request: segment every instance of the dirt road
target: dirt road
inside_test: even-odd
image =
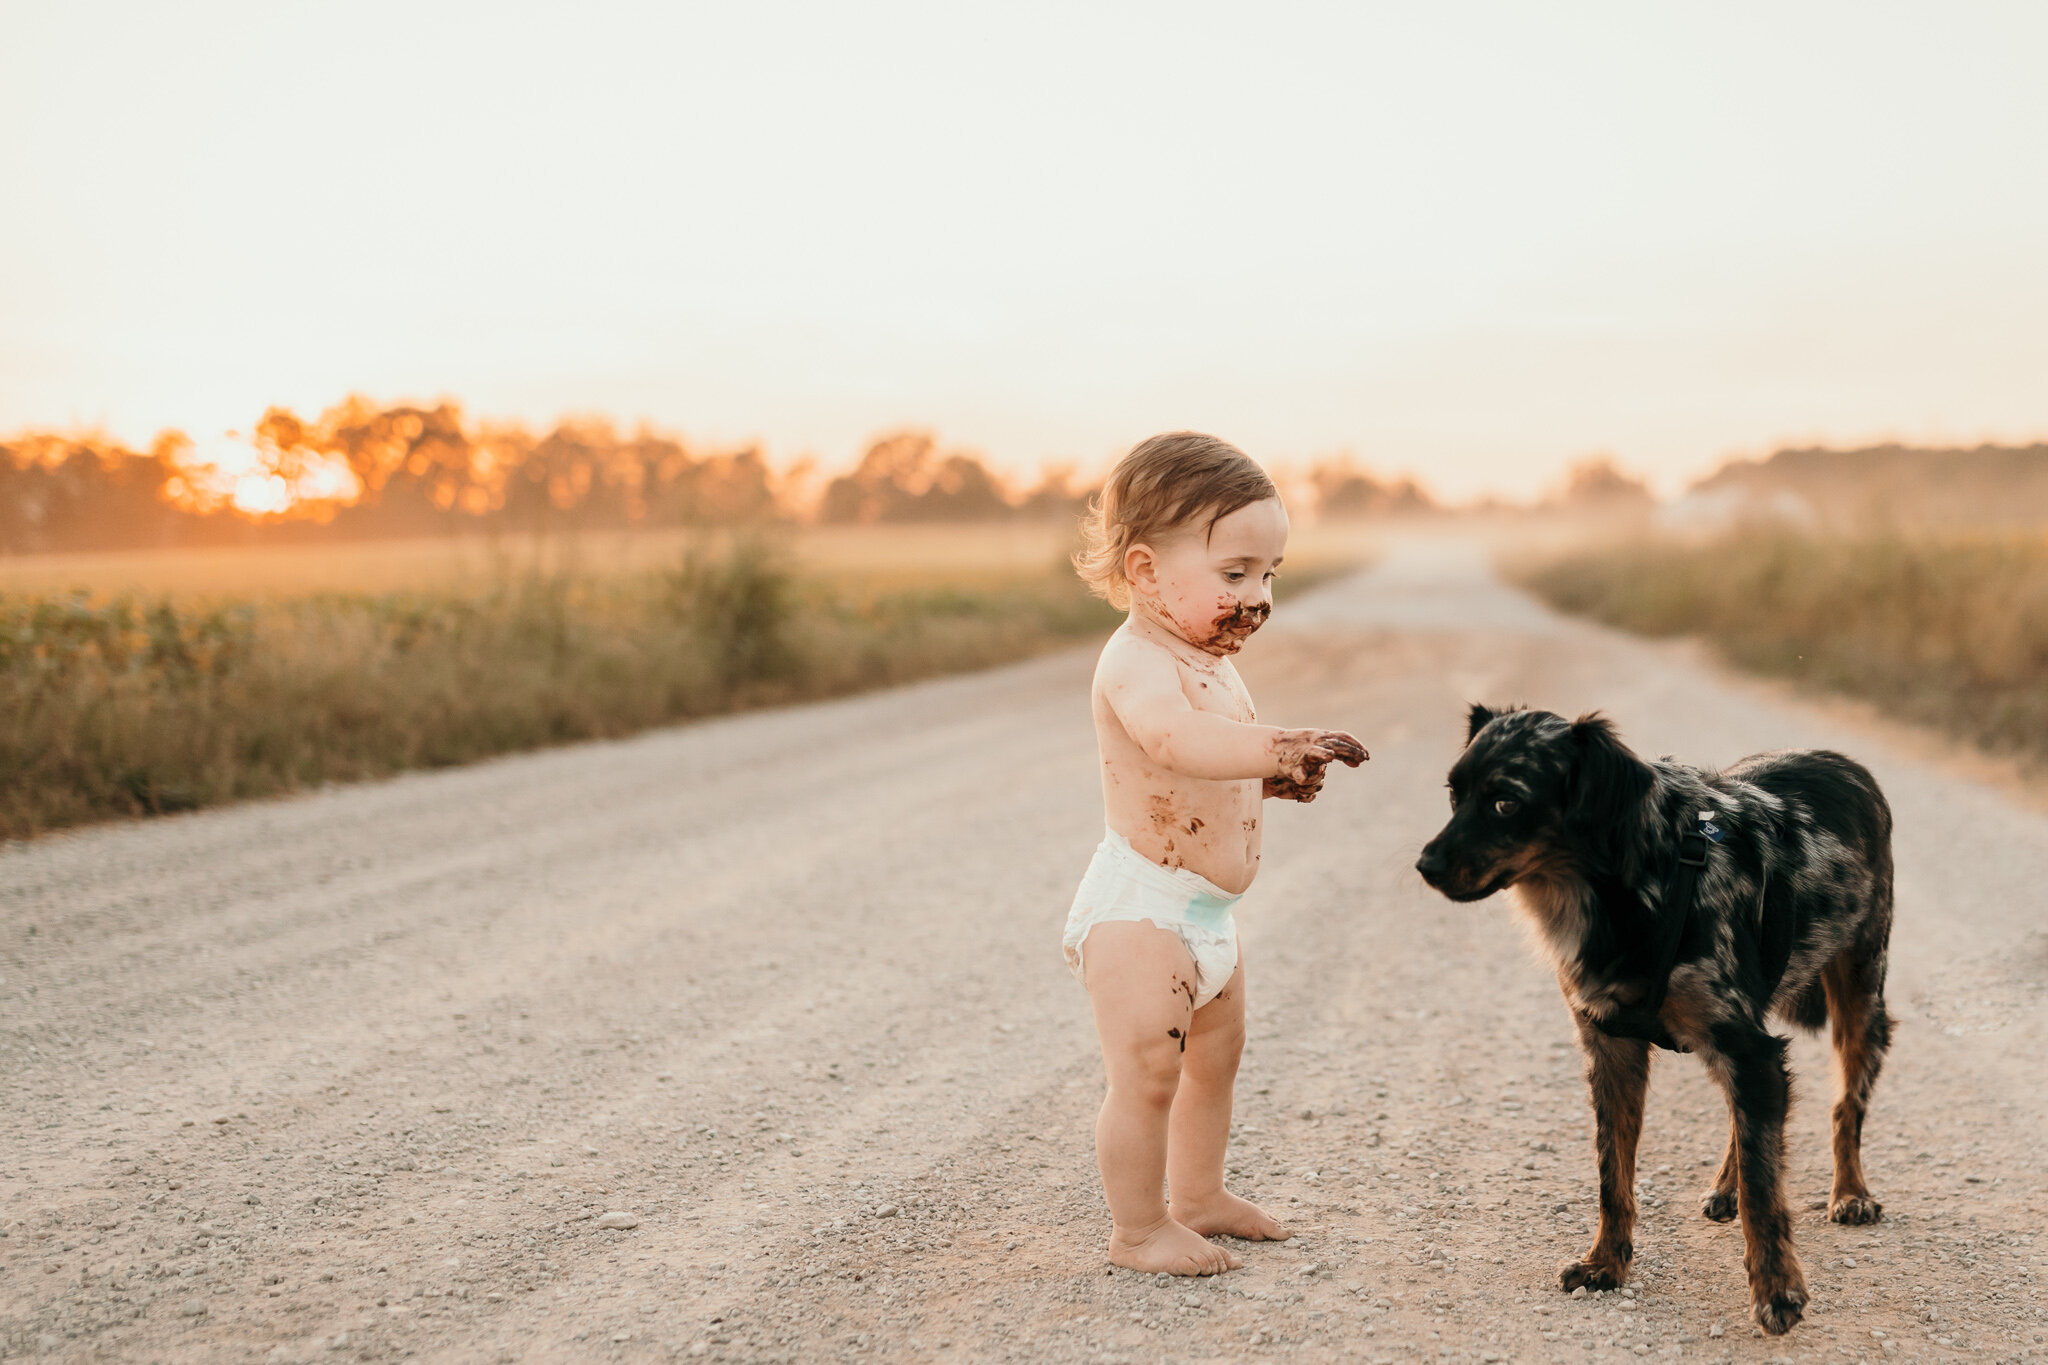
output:
[[[1199,1283],[1107,1272],[1089,1132],[1101,1085],[1084,999],[1057,950],[1067,900],[1100,832],[1083,651],[916,688],[178,819],[90,830],[0,853],[0,1354],[78,1360],[1047,1360],[1849,1361],[2044,1358],[2048,816],[1877,731],[1702,666],[1694,655],[1559,621],[1489,580],[1476,549],[1419,543],[1281,610],[1242,661],[1267,719],[1353,728],[1375,753],[1307,809],[1272,805],[1266,870],[1242,909],[1253,1023],[1232,1162],[1238,1184],[1301,1230],[1289,1245],[1243,1247],[1245,1270]],[[1826,1054],[1800,1040],[1790,1176],[1814,1308],[1789,1338],[1752,1336],[1736,1232],[1694,1212],[1726,1132],[1721,1102],[1691,1058],[1659,1058],[1645,1140],[1635,1294],[1564,1298],[1553,1273],[1590,1242],[1595,1196],[1586,1106],[1564,1011],[1501,901],[1454,907],[1425,890],[1409,865],[1445,810],[1442,780],[1472,698],[1609,710],[1638,747],[1711,764],[1770,746],[1833,744],[1869,761],[1898,811],[1899,909],[1890,1000],[1902,1022],[1866,1137],[1883,1224],[1854,1230],[1826,1224]]]

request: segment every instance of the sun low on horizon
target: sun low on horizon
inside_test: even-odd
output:
[[[0,432],[102,430],[138,449],[173,431],[190,498],[259,515],[350,495],[347,462],[265,466],[253,430],[273,407],[314,418],[357,394],[385,404],[455,402],[479,420],[538,427],[580,413],[838,470],[883,432],[930,429],[1022,484],[1047,462],[1095,471],[1139,436],[1170,427],[1217,430],[1266,460],[1304,462],[1343,453],[1453,498],[1532,495],[1597,451],[1668,492],[1725,458],[1791,444],[2027,442],[2048,436],[2048,254],[2048,86],[2037,79],[2048,13],[2028,5],[1458,6],[870,6],[296,7],[206,3],[13,8],[0,22],[11,63],[0,120]]]

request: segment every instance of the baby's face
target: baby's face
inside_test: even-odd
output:
[[[1195,526],[1160,537],[1157,544],[1134,548],[1130,574],[1134,603],[1189,643],[1218,657],[1236,653],[1271,613],[1273,579],[1284,553],[1290,524],[1278,497],[1250,504],[1217,520],[1206,536]]]

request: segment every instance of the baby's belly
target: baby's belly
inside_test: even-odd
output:
[[[1261,784],[1256,781],[1226,783],[1206,782],[1201,786],[1218,790],[1202,791],[1168,788],[1149,791],[1111,788],[1105,790],[1105,808],[1109,826],[1127,838],[1136,852],[1160,865],[1194,871],[1233,895],[1247,889],[1256,874],[1262,842],[1260,823]]]

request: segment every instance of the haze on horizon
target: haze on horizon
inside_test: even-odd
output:
[[[1535,492],[1573,458],[1604,450],[1666,490],[1728,456],[1790,443],[2048,438],[2048,9],[2026,3],[1364,6],[769,4],[738,6],[260,5],[201,0],[188,5],[78,4],[1,11],[0,430],[96,425],[135,443],[168,426],[205,439],[283,403],[310,415],[354,390],[385,400],[451,395],[477,415],[540,421],[591,411],[842,467],[878,431],[918,424],[1020,473],[1052,458],[1096,468],[1136,438],[1166,427],[1206,427],[1276,461],[1347,451],[1450,495]]]

